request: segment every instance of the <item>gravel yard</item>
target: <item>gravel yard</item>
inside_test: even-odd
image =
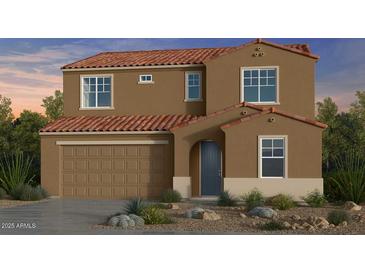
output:
[[[23,201],[17,200],[5,199],[1,199],[0,202],[0,208],[10,208],[19,206],[32,204],[34,203],[38,203],[45,200],[35,201]]]
[[[146,225],[142,227],[128,228],[127,231],[131,231],[144,233],[148,232],[155,233],[172,233],[179,234],[190,233],[237,234],[235,233],[244,234],[365,234],[365,211],[363,207],[360,211],[347,211],[351,216],[352,221],[346,226],[339,226],[320,229],[319,227],[312,232],[302,228],[296,229],[288,229],[273,231],[262,230],[259,226],[271,220],[257,217],[250,217],[242,218],[239,213],[245,213],[243,207],[219,207],[214,205],[185,202],[183,203],[178,203],[179,209],[164,209],[173,220],[174,224],[152,225]],[[299,216],[303,221],[311,216],[327,218],[328,213],[334,209],[343,209],[342,206],[328,205],[322,208],[313,208],[306,206],[301,206],[287,210],[277,211],[278,215],[277,220],[281,222],[287,221],[291,224],[301,222],[293,220],[293,215]],[[186,218],[185,214],[186,210],[190,209],[196,207],[201,207],[205,209],[213,210],[221,216],[221,220],[212,221],[208,220],[192,219]],[[93,227],[98,228],[123,230],[119,227],[112,227],[100,224]]]

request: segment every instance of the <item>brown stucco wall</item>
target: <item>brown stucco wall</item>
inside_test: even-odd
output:
[[[261,117],[247,121],[235,126],[224,129],[225,135],[225,153],[226,163],[225,161],[226,172],[225,177],[232,178],[258,178],[258,135],[288,135],[288,178],[321,178],[322,144],[322,129],[314,126],[275,114],[268,114]],[[272,123],[267,120],[271,117],[275,117],[275,122]]]
[[[224,113],[185,127],[183,127],[173,131],[175,138],[174,148],[175,154],[174,176],[190,176],[189,167],[189,157],[191,148],[198,142],[204,140],[212,140],[217,142],[224,154],[225,147],[225,139],[224,132],[220,128],[220,126],[231,121],[242,117],[240,113],[245,110],[249,114],[257,112],[257,110],[245,107],[240,107]],[[223,168],[223,177],[225,172]],[[223,159],[223,167],[224,165],[224,157]]]
[[[192,68],[183,68],[145,69],[121,70],[75,71],[64,71],[63,76],[64,100],[64,110],[65,116],[92,115],[115,115],[138,114],[184,114],[205,115],[205,67],[194,67]],[[97,74],[113,74],[113,94],[114,110],[80,110],[80,75],[95,75]],[[202,90],[203,102],[184,102],[185,96],[185,71],[202,71]],[[152,74],[153,78],[154,84],[138,84],[139,74]]]
[[[259,44],[250,45],[231,53],[212,60],[206,63],[207,103],[207,114],[223,108],[229,105],[235,104],[240,102],[241,86],[240,71],[240,67],[268,66],[279,66],[279,95],[280,105],[275,106],[281,110],[305,116],[309,118],[314,118],[315,104],[315,93],[314,89],[315,77],[315,59],[310,58],[297,54],[270,46]],[[259,45],[265,54],[263,57],[253,57],[252,55]]]
[[[63,136],[41,136],[41,183],[51,195],[60,195],[60,182],[59,178],[60,172],[61,148],[63,146],[56,145],[56,141],[102,141],[125,140],[168,140],[170,159],[171,159],[169,169],[170,177],[172,178],[173,172],[174,154],[173,149],[174,143],[172,134],[161,134],[157,135],[147,134],[145,135],[85,135]],[[172,180],[171,181],[171,187],[172,185]]]

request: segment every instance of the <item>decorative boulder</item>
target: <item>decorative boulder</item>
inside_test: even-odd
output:
[[[363,208],[362,207],[351,201],[347,201],[344,205],[344,207],[346,210],[355,211],[359,211]]]
[[[108,221],[108,225],[113,226],[117,226],[119,224],[120,220],[119,216],[115,216],[111,217]]]
[[[200,215],[204,212],[204,209],[197,207],[195,208],[193,208],[186,211],[186,217],[189,218],[200,219]]]
[[[205,212],[198,213],[199,220],[200,219],[213,221],[222,219],[220,218],[222,217],[215,212],[216,211],[206,209],[206,210],[203,211]]]
[[[130,214],[129,217],[130,219],[134,221],[136,227],[137,226],[143,226],[144,224],[144,219],[139,216],[138,216],[134,214]]]
[[[263,218],[269,218],[269,219],[274,217],[277,216],[277,212],[274,210],[270,208],[266,207],[256,207],[254,208],[248,212],[248,215],[251,216],[255,216]]]
[[[124,229],[128,228],[128,221],[124,219],[121,219],[119,223],[118,222],[118,226],[122,227]]]
[[[247,216],[243,213],[241,213],[239,214],[241,218],[247,218]]]

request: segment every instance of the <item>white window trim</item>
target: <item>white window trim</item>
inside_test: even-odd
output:
[[[113,74],[95,74],[91,75],[87,74],[89,75],[80,75],[80,106],[79,110],[113,110],[114,108],[114,99],[113,101],[114,93]],[[89,77],[110,77],[111,79],[111,106],[109,107],[85,107],[84,105],[83,86],[83,78],[87,78]]]
[[[254,66],[250,67],[241,67],[240,70],[240,101],[244,103],[244,70],[257,69],[276,69],[276,101],[268,102],[248,102],[251,103],[261,105],[280,105],[279,92],[279,82],[280,75],[279,66]]]
[[[281,178],[288,178],[288,136],[286,135],[259,135],[258,138],[258,178],[266,179]],[[262,144],[261,140],[264,139],[274,139],[277,138],[284,139],[284,158],[285,156],[284,165],[284,177],[263,177],[262,174]]]
[[[139,79],[138,84],[154,84],[153,78],[152,74],[141,74],[140,76],[139,74]],[[151,78],[151,80],[149,81],[143,81],[142,78],[144,76],[150,76]]]
[[[185,97],[184,102],[199,102],[203,101],[202,96],[202,72],[200,71],[186,71],[185,74]],[[192,98],[194,99],[189,98],[189,93],[188,76],[191,74],[199,74],[200,80],[199,94],[199,98]]]

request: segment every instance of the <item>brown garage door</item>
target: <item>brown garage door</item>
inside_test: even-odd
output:
[[[164,189],[169,188],[172,181],[172,168],[168,145],[74,145],[62,146],[61,177],[61,192],[64,197],[109,199],[119,199],[135,197],[140,197],[151,198],[158,197]]]

